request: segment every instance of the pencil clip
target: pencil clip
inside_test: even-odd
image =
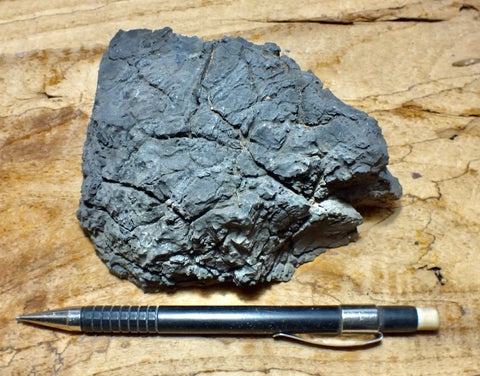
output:
[[[300,342],[305,344],[323,347],[334,348],[353,348],[369,346],[375,344],[377,344],[381,342],[383,338],[383,332],[377,332],[375,338],[363,341],[352,341],[330,342],[322,340],[316,340],[305,338],[299,336],[286,333],[277,333],[273,334],[273,338],[283,338],[292,340]]]

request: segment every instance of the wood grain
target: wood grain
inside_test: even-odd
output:
[[[480,375],[480,219],[480,1],[412,1],[281,1],[273,2],[212,0],[173,2],[123,0],[86,2],[68,0],[0,2],[0,299],[0,373],[7,375],[127,375],[136,374],[216,376],[359,375]],[[241,36],[256,43],[275,42],[305,69],[311,69],[338,97],[377,118],[389,143],[392,173],[400,178],[405,196],[392,208],[366,210],[358,241],[347,246],[330,250],[311,263],[299,268],[291,282],[250,290],[216,287],[180,290],[174,293],[144,294],[138,288],[109,274],[78,225],[75,215],[80,195],[82,147],[94,98],[99,59],[117,29],[159,28],[170,25],[175,32],[212,39],[225,35]],[[440,311],[441,331],[433,334],[386,337],[382,345],[361,351],[325,350],[267,338],[153,336],[149,337],[75,335],[16,324],[15,315],[66,306],[89,304],[334,304],[340,303],[410,304],[435,306]]]

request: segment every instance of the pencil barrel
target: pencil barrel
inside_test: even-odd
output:
[[[82,308],[81,330],[87,332],[110,333],[148,333],[181,334],[272,334],[280,332],[297,333],[322,333],[335,334],[341,332],[341,317],[339,307],[322,306],[309,307],[293,306],[282,307],[262,306],[227,307],[207,306],[91,306]]]

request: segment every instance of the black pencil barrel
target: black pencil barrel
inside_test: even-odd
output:
[[[228,306],[224,307],[214,306],[90,306],[81,308],[81,330],[86,332],[113,333],[151,333],[174,334],[271,334],[280,332],[297,333],[327,333],[335,334],[341,332],[341,312],[339,306],[317,306],[313,307],[295,306],[276,307],[268,306]]]

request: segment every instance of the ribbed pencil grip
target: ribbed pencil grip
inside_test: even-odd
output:
[[[157,328],[157,306],[90,306],[82,308],[81,325],[82,330],[86,332],[125,333],[155,333]]]

